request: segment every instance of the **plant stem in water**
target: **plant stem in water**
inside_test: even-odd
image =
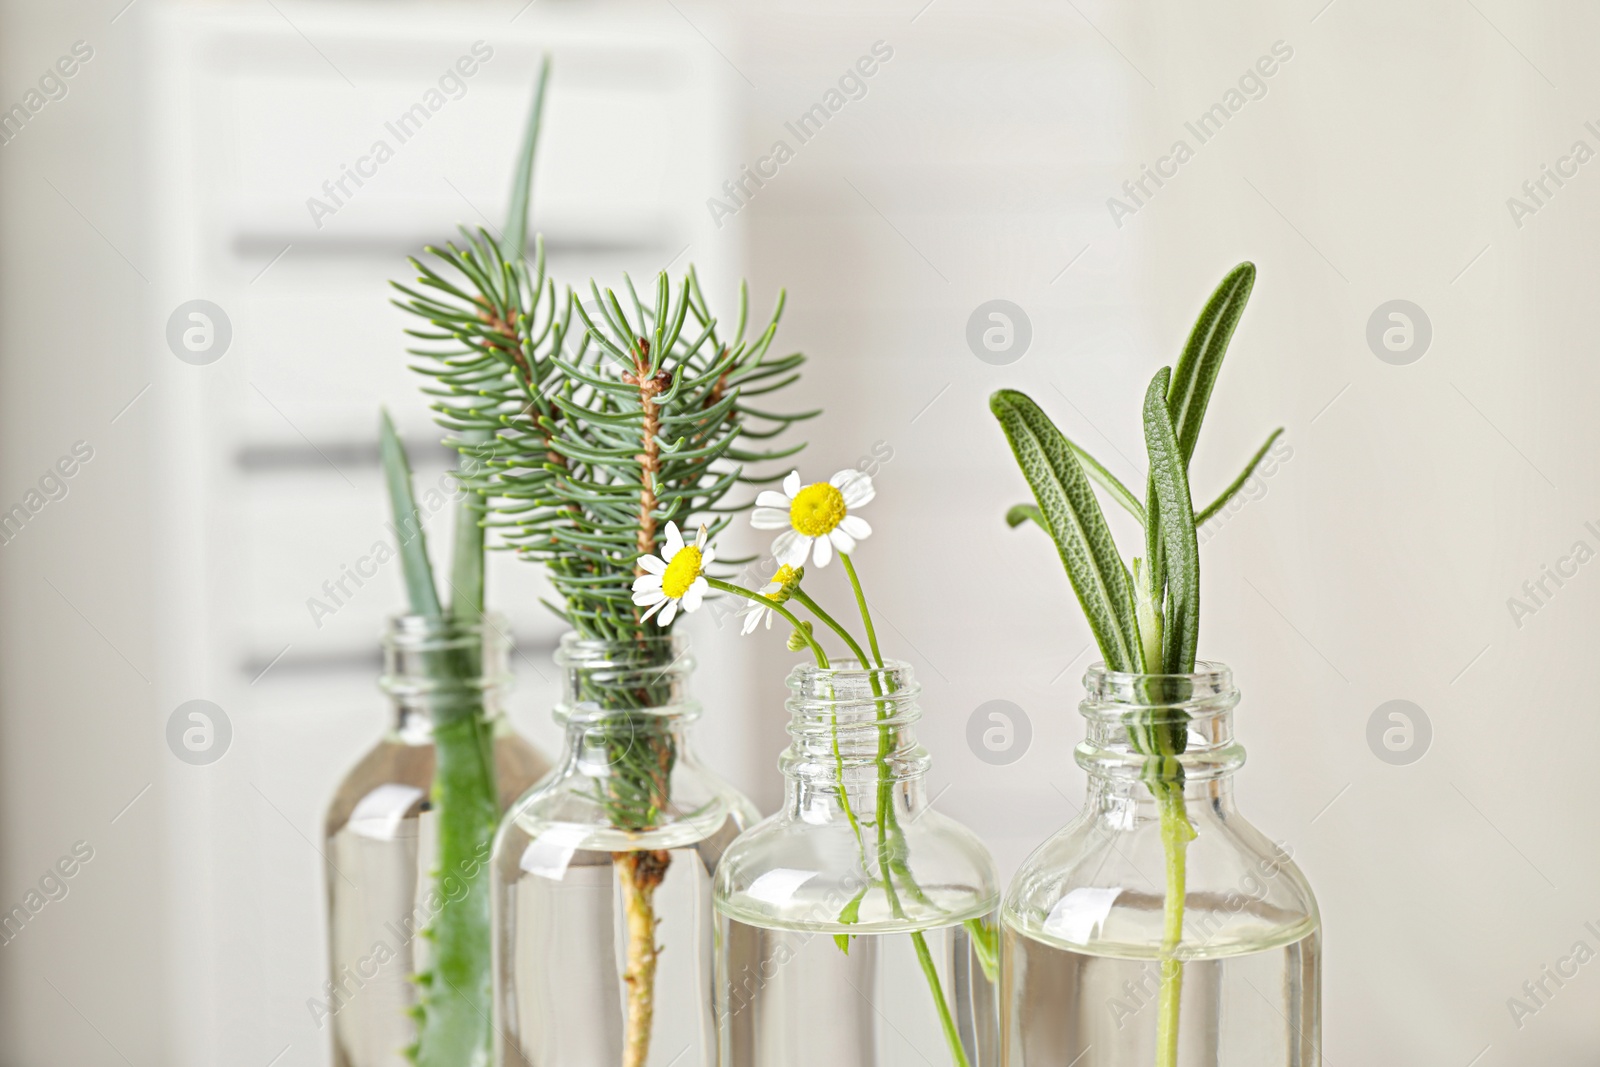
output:
[[[671,860],[671,854],[663,849],[614,853],[613,860],[622,893],[627,933],[625,983],[627,1007],[622,1067],[644,1067],[648,1060],[653,1020],[655,979],[658,956],[656,940],[657,921],[653,906],[653,894],[664,878]]]
[[[1158,793],[1162,836],[1165,855],[1165,876],[1166,884],[1163,912],[1163,934],[1158,1001],[1156,1067],[1177,1067],[1182,981],[1182,962],[1176,953],[1182,939],[1186,886],[1186,846],[1195,835],[1186,815],[1182,782],[1169,781],[1162,782]]]

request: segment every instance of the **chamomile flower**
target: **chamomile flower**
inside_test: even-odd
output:
[[[686,544],[676,523],[668,522],[661,556],[645,555],[637,562],[646,572],[635,579],[632,586],[634,604],[649,607],[640,621],[647,620],[659,611],[658,626],[667,627],[680,609],[686,613],[698,610],[709,587],[702,573],[714,560],[714,547],[707,545],[707,529],[701,525],[695,544]]]
[[[804,569],[784,564],[778,568],[769,582],[756,592],[762,596],[781,604],[787,601],[803,578]],[[767,628],[771,628],[774,611],[770,605],[757,601],[749,601],[741,613],[745,619],[741,633],[748,636],[764,621]]]
[[[874,499],[875,491],[870,477],[855,468],[839,471],[826,483],[816,483],[802,487],[798,471],[793,472],[784,480],[782,492],[767,490],[758,495],[751,522],[756,529],[785,529],[773,542],[772,551],[778,563],[797,567],[805,563],[809,553],[818,567],[827,566],[835,549],[842,553],[853,552],[858,542],[871,534],[871,525],[851,512]]]

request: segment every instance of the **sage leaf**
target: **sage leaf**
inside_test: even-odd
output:
[[[1152,380],[1145,397],[1144,418],[1146,441],[1150,460],[1151,520],[1147,525],[1154,539],[1147,546],[1150,557],[1159,552],[1163,561],[1166,586],[1161,670],[1169,674],[1191,674],[1195,661],[1199,619],[1199,562],[1195,523],[1185,463],[1166,402],[1171,375],[1170,368],[1163,368]],[[1161,572],[1156,572],[1151,585],[1159,596]]]
[[[1172,376],[1167,401],[1183,464],[1186,469],[1193,454],[1211,393],[1229,343],[1253,287],[1256,272],[1253,263],[1243,262],[1227,275],[1208,300],[1190,335]]]
[[[1044,412],[1025,393],[1002,389],[991,396],[990,406],[1005,433],[1019,465],[1034,492],[1035,498],[1106,664],[1113,670],[1142,673],[1145,669],[1134,614],[1134,605],[1125,567],[1115,545],[1090,482],[1068,442]]]
[[[1198,528],[1220,511],[1234,495],[1238,493],[1253,473],[1275,441],[1284,433],[1284,428],[1280,427],[1274,431],[1252,457],[1243,470],[1215,500],[1195,516],[1195,524]]]

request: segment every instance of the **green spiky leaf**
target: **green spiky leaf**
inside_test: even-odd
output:
[[[442,614],[426,543],[421,514],[416,503],[410,462],[388,412],[385,408],[380,414],[380,456],[391,506],[410,609],[413,614],[436,618]]]

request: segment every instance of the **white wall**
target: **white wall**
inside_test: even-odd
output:
[[[790,293],[780,343],[813,356],[796,404],[824,403],[803,468],[821,475],[890,449],[859,561],[885,621],[884,642],[920,673],[940,806],[988,835],[1006,872],[1074,810],[1084,782],[1071,757],[1088,635],[1047,541],[999,518],[1027,493],[984,403],[995,387],[1021,386],[1126,478],[1142,471],[1137,402],[1151,373],[1172,360],[1203,297],[1231,264],[1249,257],[1261,271],[1196,459],[1197,493],[1222,485],[1270,427],[1284,425],[1294,454],[1205,545],[1203,653],[1234,665],[1242,685],[1240,805],[1272,837],[1289,842],[1319,892],[1327,928],[1326,1052],[1329,1063],[1588,1064],[1600,981],[1587,965],[1519,1028],[1506,1002],[1589,933],[1600,876],[1586,816],[1595,706],[1583,683],[1600,591],[1588,563],[1517,625],[1506,602],[1581,539],[1597,550],[1595,370],[1586,345],[1599,198],[1589,164],[1517,227],[1505,201],[1580,138],[1600,151],[1589,48],[1600,26],[1580,4],[1414,3],[1131,5],[919,1],[889,4],[694,5],[658,10],[722,76],[742,133],[720,176],[787,139],[796,155],[724,228],[707,227],[688,256],[746,262],[757,304]],[[254,950],[214,929],[175,930],[189,841],[162,832],[186,818],[164,738],[154,626],[187,609],[155,598],[155,499],[167,499],[149,395],[111,422],[148,381],[138,362],[172,303],[151,229],[154,115],[146,101],[148,0],[126,12],[0,3],[0,104],[10,105],[76,39],[91,41],[96,56],[0,156],[0,504],[7,506],[79,438],[96,456],[0,555],[0,901],[10,906],[79,838],[96,856],[0,956],[0,1063],[167,1063],[203,1055],[192,1035],[240,1022],[267,1063],[304,1010],[280,989],[262,1005],[214,1004],[186,1022],[197,967],[251,968]],[[767,807],[775,800],[785,655],[774,640],[745,647],[755,681],[708,714],[706,751]],[[1165,187],[1117,227],[1105,202],[1177,138],[1280,39],[1294,54]],[[993,297],[1015,301],[1032,320],[1032,348],[1010,367],[980,363],[962,337],[972,309]],[[968,716],[994,698],[1016,702],[1032,721],[1032,746],[1009,768],[981,763],[965,743]],[[1406,367],[1381,363],[1364,339],[1369,315],[1392,298],[1416,302],[1432,321],[1431,349]],[[1368,719],[1390,699],[1415,701],[1433,723],[1431,748],[1408,766],[1384,764],[1367,745]],[[210,829],[232,879],[271,865],[275,892],[292,894],[318,862],[276,839],[227,841]],[[804,146],[784,129],[880,39],[894,57]],[[378,23],[417,16],[509,25],[520,1],[458,7],[373,4],[331,10]],[[313,106],[285,130],[286,156],[326,129]],[[321,1045],[288,1037],[282,1065],[323,1063]],[[315,960],[318,929],[275,947],[279,959]],[[309,831],[321,800],[309,782],[289,802]],[[601,4],[592,11],[619,31],[646,16]],[[502,150],[468,174],[493,187],[508,153]],[[296,211],[304,189],[254,190]],[[372,715],[333,731],[353,746]],[[242,7],[268,30],[272,8]]]

